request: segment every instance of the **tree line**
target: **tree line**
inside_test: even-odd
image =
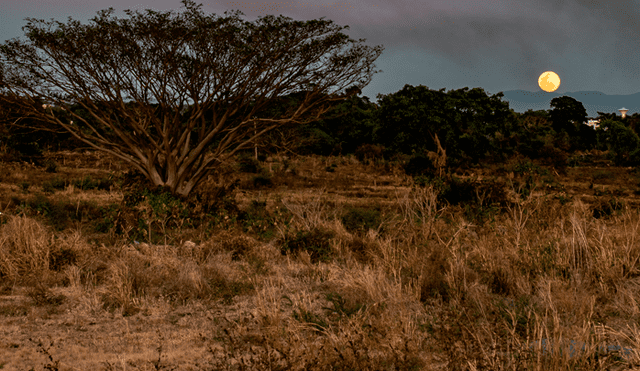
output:
[[[429,152],[437,152],[436,137],[446,152],[450,166],[460,166],[485,162],[501,162],[518,154],[534,159],[547,160],[560,167],[573,152],[595,150],[610,151],[611,159],[618,165],[636,166],[639,162],[639,147],[640,113],[621,118],[614,113],[599,113],[600,126],[596,129],[586,125],[586,111],[581,103],[573,98],[565,96],[552,99],[550,109],[519,113],[509,108],[508,102],[501,101],[502,93],[490,95],[481,88],[449,90],[433,90],[423,86],[406,86],[396,93],[378,96],[378,104],[373,103],[357,89],[350,91],[348,98],[334,105],[319,118],[303,124],[289,122],[245,145],[242,149],[251,150],[255,143],[262,154],[287,153],[302,155],[356,155],[391,160],[404,156],[423,157]],[[2,110],[5,124],[18,121],[19,125],[3,125],[2,142],[24,154],[36,154],[43,149],[72,149],[85,145],[66,131],[29,117],[12,106],[5,106]],[[274,100],[253,113],[264,119],[281,117],[293,108],[298,107],[305,92],[296,92]],[[71,111],[94,125],[99,125],[79,104],[71,105]],[[242,112],[229,116],[231,123],[242,120]],[[195,107],[189,105],[182,114],[186,119]],[[205,121],[213,115],[214,108],[204,112]],[[194,129],[190,141],[198,142],[197,133]],[[61,108],[52,107],[60,115],[66,114]],[[185,118],[181,123],[183,131],[188,124]],[[256,103],[251,102],[246,107],[250,111]],[[135,135],[130,127],[128,135]],[[149,104],[153,108],[158,108],[157,104]],[[218,143],[213,141],[211,147],[215,147]]]
[[[129,18],[115,18],[113,8],[99,12],[87,25],[71,19],[66,23],[27,18],[26,39],[10,39],[0,46],[0,150],[17,155],[38,155],[44,148],[61,149],[89,147],[124,160],[156,186],[166,187],[174,194],[185,196],[212,170],[235,153],[258,147],[261,153],[285,152],[303,155],[355,155],[362,160],[398,160],[412,173],[424,173],[488,162],[502,162],[516,155],[538,159],[562,170],[573,152],[595,149],[607,151],[618,166],[640,164],[638,114],[622,119],[612,114],[599,113],[602,120],[597,131],[583,124],[587,114],[582,104],[569,96],[552,99],[551,110],[516,112],[502,99],[503,93],[490,95],[481,88],[449,90],[407,85],[393,94],[378,94],[376,105],[360,94],[376,72],[374,62],[382,52],[382,46],[370,47],[345,35],[331,20],[295,21],[287,17],[264,16],[253,22],[242,21],[240,11],[219,16],[207,14],[193,0],[183,0],[184,12],[125,11]]]

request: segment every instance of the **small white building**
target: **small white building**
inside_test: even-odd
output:
[[[590,119],[587,120],[589,121],[582,123],[584,124],[591,127],[595,130],[595,129],[599,128],[599,126],[600,120]]]
[[[595,129],[599,128],[600,119],[597,120],[592,118],[588,118],[588,121],[582,123],[584,124],[591,127],[595,130]],[[625,118],[628,111],[629,110],[623,107],[624,108],[619,109],[619,110],[621,114],[621,118]]]

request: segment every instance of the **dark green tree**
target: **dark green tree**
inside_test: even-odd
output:
[[[224,16],[206,15],[193,0],[183,0],[185,12],[125,11],[129,18],[115,18],[113,8],[101,11],[86,25],[70,18],[67,23],[30,19],[24,28],[27,40],[11,39],[0,46],[0,92],[22,97],[29,103],[23,106],[40,119],[60,126],[91,147],[119,158],[130,164],[148,178],[154,186],[168,187],[172,193],[186,196],[220,163],[239,150],[250,148],[255,139],[282,125],[294,122],[300,124],[316,119],[329,109],[332,103],[347,99],[343,89],[354,86],[361,88],[367,85],[375,72],[373,63],[382,52],[382,46],[368,47],[340,32],[344,28],[325,20],[295,21],[287,17],[264,16],[253,22],[241,21],[239,11]],[[300,104],[276,118],[257,115],[258,111],[272,100],[296,92],[304,92]],[[88,120],[70,108],[77,103],[94,121]],[[36,101],[54,105],[44,109]],[[191,140],[195,132],[198,141]]]
[[[447,150],[455,151],[452,147],[457,144],[452,141],[455,136],[450,120],[445,114],[448,100],[444,89],[432,90],[422,85],[416,87],[406,84],[403,89],[395,93],[386,95],[377,94],[379,109],[375,112],[380,125],[374,133],[374,139],[377,143],[382,144],[390,151],[396,153],[411,154],[422,151],[424,147],[435,151],[434,134],[438,134],[441,142],[448,146]]]
[[[312,154],[325,155],[353,153],[358,146],[364,143],[371,143],[374,124],[372,110],[376,109],[375,104],[369,102],[368,97],[359,97],[360,89],[352,86],[345,91],[349,97],[343,101],[333,104],[321,118],[301,125],[294,122],[280,126],[259,138],[256,142],[259,150],[267,153],[286,152],[298,155],[307,155]],[[304,94],[294,93],[287,96],[275,99],[266,107],[256,113],[259,117],[272,118],[277,118],[288,110],[298,106],[304,98]]]
[[[4,160],[30,160],[37,163],[42,154],[42,150],[53,149],[57,150],[66,149],[72,149],[83,144],[71,136],[69,132],[58,126],[42,121],[23,108],[29,102],[21,102],[21,104],[11,104],[19,99],[15,97],[6,96],[0,98],[0,151],[5,153]],[[42,102],[36,102],[34,106],[42,106]]]
[[[325,155],[336,154],[354,154],[357,148],[364,144],[373,144],[373,134],[376,124],[374,113],[377,108],[374,104],[369,101],[368,97],[360,97],[356,95],[352,95],[349,99],[339,103],[326,113],[321,119],[299,127],[300,130],[316,130],[318,136],[326,138],[324,141],[317,140],[316,146],[320,145],[324,143],[324,150],[318,147],[314,153]]]
[[[571,137],[576,135],[579,127],[578,125],[582,125],[586,121],[587,113],[582,103],[571,97],[565,96],[560,96],[552,99],[550,103],[551,109],[549,115],[556,133],[566,132]]]
[[[606,113],[598,111],[597,110],[598,115],[597,119],[602,120],[600,121],[609,120],[617,120],[618,118],[616,114],[614,113]]]
[[[616,165],[636,165],[635,160],[635,156],[629,156],[632,154],[640,147],[640,139],[634,131],[619,121],[609,120],[601,121],[600,126],[597,132],[599,142],[604,144],[610,152]],[[633,158],[633,162],[629,160]]]
[[[490,96],[481,88],[452,90],[447,93],[443,89],[436,91],[423,86],[407,85],[397,93],[386,95],[378,95],[380,108],[376,112],[378,124],[374,133],[375,142],[383,145],[391,151],[407,154],[412,154],[427,151],[436,152],[435,135],[437,135],[442,146],[446,151],[447,157],[453,160],[470,160],[474,162],[499,149],[504,143],[503,139],[511,135],[511,124],[514,120],[515,113],[509,109],[508,103],[501,101],[502,93]]]
[[[509,151],[507,138],[511,135],[513,123],[516,117],[515,113],[509,109],[508,103],[500,99],[505,95],[501,92],[494,95],[488,95],[482,88],[452,90],[448,92],[447,96],[453,104],[454,126],[459,132],[459,145],[466,156],[470,157],[472,161],[476,162],[488,156],[505,153]]]
[[[535,159],[545,157],[546,153],[545,149],[553,146],[554,133],[549,116],[549,112],[545,110],[534,111],[530,109],[517,118],[518,126],[516,137],[518,152],[530,158]]]
[[[640,113],[637,112],[633,114],[625,117],[627,118],[623,120],[623,121],[627,127],[628,125],[636,134],[640,133]]]

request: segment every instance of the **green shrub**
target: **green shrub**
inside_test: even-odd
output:
[[[330,244],[330,240],[334,237],[335,233],[333,231],[316,228],[310,231],[299,231],[293,235],[287,234],[281,242],[281,250],[282,254],[291,253],[296,253],[302,251],[307,251],[311,257],[311,261],[315,263],[319,261],[326,262],[331,258],[332,252]]]
[[[152,209],[155,216],[173,215],[185,217],[188,216],[188,211],[184,206],[181,199],[173,195],[169,190],[162,187],[158,187],[153,190],[146,190],[143,192],[144,198]]]
[[[600,123],[600,127],[597,132],[599,137],[599,141],[606,143],[607,148],[610,150],[610,154],[616,165],[620,166],[629,165],[633,165],[633,162],[637,160],[638,156],[638,152],[636,152],[640,146],[640,139],[636,133],[631,128],[620,122],[611,120],[606,120]]]
[[[129,207],[134,207],[140,203],[143,199],[143,192],[153,187],[146,176],[135,170],[131,170],[124,173],[117,183],[120,189],[123,193],[123,205]]]
[[[208,290],[202,290],[203,292],[196,297],[201,298],[205,296],[204,294],[210,295],[214,299],[221,299],[224,305],[228,305],[232,303],[234,297],[249,293],[255,288],[251,282],[239,280],[232,280],[216,269],[212,268],[207,268],[203,270],[203,276],[207,283]],[[184,291],[184,287],[180,287],[179,290]]]
[[[52,192],[52,190],[64,190],[66,186],[67,182],[59,176],[55,176],[57,177],[53,179],[48,181],[43,182],[43,189],[48,192]]]
[[[94,225],[94,231],[101,233],[107,233],[114,229],[115,227],[116,220],[119,210],[118,204],[112,204],[106,207],[101,207],[99,210],[102,216],[103,217],[98,219]]]
[[[105,179],[106,178],[101,178],[95,179],[88,175],[83,178],[73,181],[74,186],[79,189],[84,190],[110,190],[110,186],[114,185],[113,175],[109,175],[109,177]]]
[[[553,276],[560,268],[558,264],[560,260],[558,256],[559,252],[558,243],[557,241],[549,241],[544,243],[532,245],[529,249],[518,249],[519,258],[517,261],[517,267],[520,273],[533,279],[542,276]]]
[[[601,170],[594,172],[593,176],[592,176],[594,180],[609,180],[614,178],[615,177],[615,173],[605,170]]]
[[[592,211],[593,217],[597,219],[609,217],[616,212],[621,210],[624,208],[624,204],[616,198],[612,197],[605,200],[598,200],[594,206]]]
[[[35,198],[22,202],[23,209],[28,213],[33,213],[44,216],[49,224],[59,231],[68,228],[71,220],[81,221],[86,220],[94,220],[102,218],[101,212],[93,202],[85,201],[81,201],[74,204],[66,202],[58,202],[51,200],[42,194],[38,194]]]
[[[44,164],[46,172],[50,173],[54,173],[57,171],[58,165],[56,162],[50,159],[48,159],[44,161]]]
[[[19,185],[23,192],[26,192],[30,186],[30,183],[26,181],[22,181],[24,182],[20,182]]]
[[[334,163],[332,163],[332,164],[326,167],[325,170],[325,171],[330,172],[334,172],[336,167],[338,166]]]
[[[352,233],[356,232],[365,233],[370,229],[377,229],[380,225],[382,221],[381,218],[381,213],[379,208],[373,209],[358,207],[350,207],[340,219],[342,223],[348,231]]]
[[[438,193],[438,202],[461,206],[467,219],[476,224],[481,225],[488,221],[494,221],[496,216],[502,207],[505,207],[509,201],[505,190],[506,186],[504,182],[492,180],[479,181],[472,179],[460,179],[454,176],[448,177],[419,176],[415,180],[416,184],[421,185],[432,185]]]
[[[254,188],[270,187],[273,186],[273,182],[271,176],[268,174],[261,174],[254,176],[252,179],[252,183]]]
[[[316,315],[312,312],[305,309],[299,306],[298,310],[293,310],[292,317],[298,321],[309,325],[313,328],[315,332],[321,334],[325,333],[329,326],[322,318]]]
[[[255,231],[259,232],[263,231],[267,228],[272,227],[271,217],[266,209],[266,201],[262,201],[253,200],[247,209],[247,210],[239,212],[238,219],[242,221],[244,232],[251,232]]]
[[[420,187],[433,186],[435,191],[440,194],[444,192],[448,187],[448,179],[445,177],[440,177],[433,174],[425,174],[414,177],[414,184]]]
[[[550,145],[547,145],[542,149],[545,155],[541,160],[545,166],[551,166],[559,172],[561,173],[565,173],[568,163],[568,159],[566,153],[560,149],[557,148]]]
[[[441,194],[441,199],[445,200],[452,205],[457,205],[463,203],[471,203],[476,202],[477,198],[476,190],[477,186],[476,181],[469,179],[459,179],[453,176],[448,181]]]
[[[437,298],[441,298],[444,302],[448,302],[450,298],[450,288],[446,280],[446,275],[448,267],[446,252],[440,249],[435,249],[429,253],[427,261],[427,266],[425,267],[424,274],[420,283],[421,294],[420,295],[420,301],[424,302],[430,299]]]
[[[342,316],[351,317],[358,313],[361,309],[365,310],[367,305],[359,302],[352,302],[347,300],[341,295],[337,293],[328,293],[326,296],[327,301],[329,301],[332,305],[332,307],[323,308],[331,314],[338,314],[341,318]]]
[[[426,154],[421,153],[417,153],[410,157],[407,163],[403,166],[404,170],[407,175],[414,176],[430,174],[434,174],[436,170],[433,164],[432,160],[427,157]]]
[[[505,296],[512,294],[515,287],[513,280],[510,274],[508,269],[498,266],[490,272],[490,276],[488,284],[489,289],[492,293]]]
[[[192,207],[192,210],[201,212],[201,213],[213,215],[215,213],[221,211],[228,214],[238,214],[239,210],[233,193],[240,183],[238,178],[232,184],[215,187],[204,190],[200,190],[193,192],[189,202]]]
[[[521,176],[531,174],[543,175],[547,175],[548,171],[530,160],[526,159],[527,160],[522,160],[518,162],[514,165],[512,170],[515,175]]]
[[[464,213],[466,220],[468,220],[472,223],[478,225],[483,225],[488,222],[492,223],[495,222],[495,218],[498,213],[499,209],[496,205],[491,204],[483,205],[476,203],[464,204]]]
[[[260,162],[256,159],[252,155],[247,153],[243,153],[238,156],[238,170],[243,173],[260,173]]]
[[[20,157],[24,158],[39,157],[43,155],[42,150],[38,142],[30,141],[27,140],[23,141],[18,141],[25,138],[24,137],[17,140],[18,136],[12,136],[11,140],[13,147],[20,155]]]
[[[194,227],[194,222],[191,218],[191,208],[188,201],[172,194],[168,188],[160,186],[148,189],[141,186],[129,188],[124,194],[123,203],[119,207],[119,211],[114,221],[116,233],[126,233],[128,238],[141,239],[154,243],[163,243],[167,241],[168,231],[174,228]],[[98,227],[104,230],[110,225],[106,223]]]

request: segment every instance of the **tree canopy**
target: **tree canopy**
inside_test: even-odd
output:
[[[347,98],[346,88],[367,86],[375,72],[373,63],[384,49],[380,46],[368,47],[340,32],[343,28],[328,20],[295,21],[287,17],[264,16],[252,23],[240,19],[241,12],[225,12],[225,16],[207,15],[191,0],[183,0],[183,12],[125,11],[129,18],[115,18],[113,8],[101,11],[86,25],[70,18],[67,23],[27,18],[26,40],[12,39],[0,46],[0,91],[5,100],[20,104],[36,118],[62,127],[90,146],[124,160],[146,176],[154,185],[168,187],[174,194],[187,195],[218,164],[262,135],[286,123],[303,123],[318,118],[334,104]],[[277,116],[260,116],[260,110],[273,100],[294,93],[301,93],[299,103]],[[84,110],[82,116],[70,107],[74,105]],[[216,150],[208,151],[214,142]]]
[[[587,113],[582,103],[571,97],[567,96],[560,96],[552,99],[550,103],[552,109],[549,114],[555,131],[559,133],[563,131],[571,136],[576,134],[580,125],[581,125],[586,121]]]
[[[375,112],[379,123],[374,135],[376,141],[392,151],[410,154],[426,150],[437,151],[435,140],[436,134],[449,157],[460,160],[467,159],[475,162],[484,157],[486,153],[500,147],[501,138],[508,136],[511,129],[510,121],[514,120],[514,115],[506,102],[501,101],[502,93],[488,95],[482,88],[464,88],[445,92],[445,89],[433,90],[421,85],[416,87],[407,84],[403,89],[393,94],[385,95],[378,95],[380,108]]]

